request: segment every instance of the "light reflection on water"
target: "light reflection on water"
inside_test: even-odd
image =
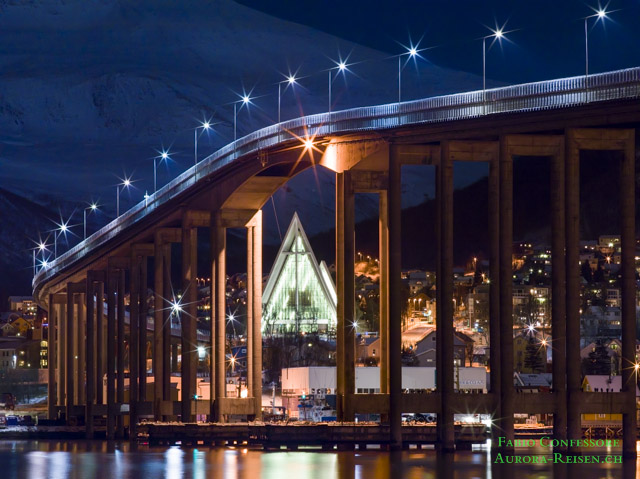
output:
[[[486,446],[447,455],[438,454],[432,450],[413,450],[396,453],[372,451],[351,452],[289,451],[264,452],[258,449],[197,447],[193,448],[132,446],[127,442],[91,441],[0,441],[0,478],[57,479],[79,479],[99,477],[135,479],[141,478],[192,479],[220,478],[227,479],[421,479],[522,478],[629,479],[636,478],[639,462],[627,461],[623,464],[516,464],[510,465],[496,464]],[[544,450],[517,450],[521,454],[544,454]],[[605,454],[620,451],[592,450],[584,454]]]

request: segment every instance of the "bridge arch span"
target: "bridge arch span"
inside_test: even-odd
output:
[[[261,390],[261,207],[278,188],[298,173],[316,164],[336,172],[336,256],[338,303],[338,413],[343,420],[353,419],[356,413],[380,413],[389,418],[391,447],[402,447],[401,412],[436,412],[439,419],[438,446],[447,451],[455,447],[453,413],[479,411],[494,414],[499,434],[513,440],[513,414],[517,412],[544,412],[558,415],[556,438],[579,435],[580,413],[624,410],[624,454],[635,454],[635,388],[628,387],[631,372],[623,371],[623,392],[586,401],[579,389],[579,270],[574,267],[579,257],[579,155],[581,150],[611,150],[621,152],[620,207],[622,230],[622,350],[624,361],[635,362],[635,132],[640,123],[640,68],[609,73],[550,81],[477,92],[315,115],[264,128],[220,149],[53,262],[50,268],[39,271],[33,281],[34,297],[49,311],[52,334],[49,361],[49,415],[85,416],[88,436],[93,434],[93,416],[107,416],[107,434],[122,433],[122,414],[104,405],[124,403],[125,373],[130,380],[129,413],[134,432],[137,418],[150,415],[159,419],[180,416],[184,422],[203,412],[220,421],[235,413],[259,418]],[[489,194],[491,253],[491,343],[499,346],[501,363],[492,362],[492,392],[482,395],[455,394],[452,374],[439,376],[438,394],[403,394],[401,386],[400,339],[400,194],[401,164],[423,164],[437,167],[438,255],[437,369],[453,372],[452,248],[453,240],[453,161],[485,161],[490,163]],[[554,176],[549,185],[553,200],[554,258],[568,268],[554,270],[555,291],[553,299],[555,337],[562,343],[554,351],[554,391],[534,398],[516,398],[513,387],[511,268],[513,205],[512,161],[514,156],[552,156]],[[381,395],[355,394],[353,311],[354,307],[354,194],[362,190],[380,194],[380,234],[382,344]],[[226,398],[225,315],[226,306],[225,229],[231,227],[247,228],[249,356],[247,398]],[[196,389],[197,228],[209,228],[212,240],[211,343],[210,401],[198,401]],[[182,401],[176,403],[171,383],[170,327],[172,310],[182,313]],[[154,256],[153,393],[147,392],[147,356],[142,346],[147,339],[147,258]],[[182,243],[182,287],[186,297],[182,306],[166,307],[171,291],[171,243]],[[87,356],[83,369],[72,360],[75,351]],[[97,393],[106,374],[108,384],[106,398]],[[126,340],[130,362],[125,362],[121,346]],[[103,322],[103,303],[107,303],[107,322]],[[306,141],[313,142],[312,151],[304,151]],[[123,304],[128,291],[131,305]],[[79,393],[86,385],[86,397]]]

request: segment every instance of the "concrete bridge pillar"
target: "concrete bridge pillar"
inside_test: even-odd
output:
[[[125,377],[124,362],[125,347],[124,328],[124,316],[117,315],[116,306],[116,292],[118,288],[119,274],[114,268],[108,268],[106,272],[106,285],[107,321],[108,325],[107,340],[109,350],[116,347],[116,353],[114,359],[110,353],[107,374],[107,400],[108,404],[112,404],[116,403],[119,407],[124,401],[124,381]],[[107,419],[107,438],[115,437],[124,438],[124,423],[123,416],[117,415],[115,418],[115,426],[113,423],[114,420],[113,415],[108,412]],[[114,395],[114,379],[116,395]]]
[[[163,243],[162,250],[163,260],[162,264],[163,268],[162,271],[163,295],[165,299],[165,303],[162,309],[162,360],[163,364],[162,373],[162,398],[164,402],[172,401],[171,394],[171,374],[172,370],[171,353],[171,332],[173,309],[170,303],[178,300],[173,295],[173,287],[171,281],[171,276],[172,258],[171,243]],[[172,411],[168,416],[173,416]],[[166,301],[170,301],[168,306]]]
[[[187,215],[184,215],[182,229],[182,260],[183,294],[182,299],[184,311],[181,315],[181,363],[182,411],[181,418],[182,422],[192,422],[196,419],[192,412],[192,399],[196,393],[197,367],[198,356],[197,347],[197,300],[198,286],[196,281],[197,273],[197,228],[192,225]]]
[[[97,315],[104,315],[104,307],[105,301],[107,306],[106,332],[101,340],[100,348],[105,350],[104,361],[106,380],[106,434],[108,439],[124,437],[124,419],[119,414],[119,410],[124,401],[124,389],[125,369],[124,360],[127,341],[124,334],[125,322],[125,312],[124,299],[126,294],[125,283],[126,272],[129,268],[129,258],[109,258],[107,268],[103,271],[94,271]],[[100,390],[104,389],[103,382],[105,378],[98,373],[96,380],[96,387]],[[135,378],[130,373],[129,384],[135,383]],[[130,303],[133,310],[133,296]],[[102,356],[102,352],[98,350],[97,355]]]
[[[389,353],[388,347],[389,331],[389,235],[388,194],[387,190],[379,190],[379,271],[380,275],[379,286],[379,306],[380,350],[380,393],[384,394],[388,394],[389,390]]]
[[[74,346],[75,341],[74,316],[74,292],[75,287],[74,283],[67,283],[66,308],[66,332],[66,354],[65,358],[66,362],[66,418],[68,422],[72,414],[72,409],[74,405],[74,390],[76,370],[75,367],[76,361],[75,357],[76,353]]]
[[[57,389],[58,387],[56,373],[56,356],[58,344],[56,326],[57,320],[56,316],[55,294],[48,294],[48,308],[47,319],[48,323],[47,332],[47,358],[48,380],[48,394],[47,398],[48,412],[48,419],[55,419],[57,414]]]
[[[104,283],[98,282],[95,287],[96,301],[96,331],[97,335],[96,344],[96,365],[97,371],[96,382],[96,400],[97,404],[104,404],[105,401],[103,383],[104,377],[106,373],[106,358],[107,354],[106,341],[106,324],[104,316]]]
[[[490,366],[490,390],[494,397],[494,405],[492,428],[492,437],[498,437],[500,433],[498,418],[502,418],[501,409],[501,371],[502,367],[500,349],[500,270],[499,266],[500,250],[500,214],[499,151],[489,162],[488,192],[489,252],[489,275],[490,279],[489,298]]]
[[[95,288],[93,272],[88,270],[86,280],[86,307],[87,311],[86,318],[86,374],[87,378],[86,391],[85,422],[85,431],[87,439],[92,439],[94,434],[93,410],[95,398],[96,382],[96,376],[95,359],[96,355],[95,344],[95,309],[94,304]]]
[[[508,146],[506,138],[500,137],[500,159],[499,186],[500,218],[499,222],[500,228],[499,234],[500,240],[499,272],[500,290],[500,334],[501,386],[500,396],[501,402],[501,414],[498,426],[507,440],[514,441],[514,425],[515,397],[513,381],[513,337],[512,260],[513,226],[513,158]]]
[[[211,342],[212,346],[211,359],[211,397],[213,401],[212,412],[213,420],[219,422],[224,420],[221,404],[226,395],[226,371],[225,358],[226,336],[226,228],[223,224],[222,217],[222,211],[218,210],[211,216],[211,240],[212,256],[211,293]]]
[[[453,338],[454,334],[453,321],[453,166],[449,149],[449,142],[442,142],[441,147],[441,153],[440,164],[437,169],[438,193],[440,199],[439,206],[441,210],[439,217],[439,225],[440,247],[438,253],[441,259],[441,277],[439,285],[441,305],[440,310],[441,314],[436,318],[437,322],[436,349],[441,363],[436,366],[437,376],[436,381],[441,401],[441,413],[438,418],[440,436],[437,448],[444,452],[451,452],[455,450],[452,400],[454,389]]]
[[[567,335],[566,316],[566,266],[565,247],[566,243],[565,210],[565,170],[564,143],[563,138],[559,147],[551,158],[551,185],[550,192],[552,244],[552,290],[551,307],[552,329],[552,341],[550,345],[552,349],[552,387],[555,398],[555,406],[553,418],[554,434],[555,439],[567,439],[567,397],[566,374],[566,339]]]
[[[336,173],[336,245],[337,295],[337,411],[338,421],[354,421],[353,408],[349,407],[347,396],[355,393],[355,280],[354,276],[355,246],[355,199],[350,170]]]
[[[66,294],[60,294],[60,301],[57,305],[56,314],[58,328],[57,329],[57,338],[58,348],[57,355],[58,381],[58,407],[64,409],[66,400],[66,371],[67,337],[66,332],[67,328],[66,313]]]
[[[401,333],[402,323],[401,316],[403,299],[401,292],[401,185],[401,164],[399,155],[396,147],[393,144],[390,148],[389,162],[388,209],[388,309],[389,314],[388,321],[389,334],[388,339],[388,352],[389,364],[388,373],[389,397],[390,449],[395,450],[401,450],[402,446],[402,375],[401,352]]]
[[[139,389],[138,382],[140,374],[138,349],[139,345],[141,310],[141,284],[142,280],[141,273],[143,258],[134,251],[132,251],[130,262],[129,276],[130,278],[130,306],[128,352],[129,390],[129,437],[132,441],[136,439],[136,427],[138,415],[138,397]],[[125,279],[125,269],[120,269],[118,273],[118,281],[117,285],[118,293],[118,305],[117,309],[118,319],[125,314],[124,303]],[[123,361],[123,370],[126,366],[125,361]]]
[[[75,299],[76,303],[76,311],[77,331],[76,340],[78,353],[77,363],[78,371],[76,379],[76,402],[79,406],[85,404],[86,378],[85,361],[86,353],[86,343],[85,339],[86,331],[86,322],[85,318],[86,314],[86,310],[84,294],[78,294]]]
[[[624,395],[625,411],[623,415],[623,455],[628,458],[636,458],[637,423],[636,398],[637,371],[635,367],[638,362],[635,356],[636,332],[636,292],[635,271],[636,230],[635,219],[636,207],[635,184],[636,180],[635,163],[635,130],[626,130],[627,136],[625,140],[620,171],[621,252],[622,274],[621,290],[622,304],[621,318],[622,326],[622,394]]]
[[[79,294],[73,294],[72,318],[73,326],[72,328],[74,332],[72,340],[73,342],[73,349],[74,353],[73,358],[74,371],[73,378],[73,395],[72,405],[77,406],[81,404],[79,399],[80,395],[79,389],[80,387],[81,365],[79,361],[80,357],[80,333],[81,329],[79,323],[80,310],[79,309],[79,302],[81,298]]]
[[[567,433],[569,438],[574,439],[580,438],[582,434],[581,423],[581,410],[578,406],[581,387],[580,350],[580,278],[579,249],[580,181],[580,150],[579,145],[575,138],[575,130],[568,130],[566,140],[565,192],[566,256],[566,366],[568,403],[567,412]]]
[[[108,267],[106,274],[106,286],[107,316],[107,402],[108,406],[107,415],[107,439],[124,436],[124,423],[121,415],[114,417],[113,407],[119,407],[124,401],[124,369],[123,365],[124,355],[124,318],[116,317],[116,292],[118,277],[117,272]],[[115,350],[117,344],[117,353]]]
[[[96,413],[95,405],[97,396],[96,391],[103,388],[102,380],[97,373],[97,359],[101,353],[96,338],[97,315],[103,313],[103,307],[101,306],[104,277],[104,272],[88,270],[84,284],[84,302],[78,306],[86,311],[81,315],[84,323],[81,327],[82,331],[80,338],[82,345],[81,349],[85,350],[85,358],[81,366],[81,374],[86,376],[86,384],[83,384],[85,399],[85,432],[88,439],[94,438],[94,417]]]
[[[116,282],[117,298],[116,321],[110,320],[108,326],[107,369],[107,433],[108,437],[113,437],[114,433],[115,418],[113,405],[115,401],[114,388],[116,357],[116,337],[118,341],[117,354],[123,358],[119,369],[124,377],[125,365],[125,334],[124,330],[125,316],[126,272],[125,268],[120,268],[114,275]],[[137,397],[136,393],[137,373],[135,358],[135,336],[137,329],[136,321],[138,308],[136,265],[131,264],[130,273],[130,308],[129,339],[128,343],[129,353],[129,432],[130,438],[135,438],[135,425],[137,421],[136,408]],[[122,393],[122,402],[118,403],[120,408],[124,401],[124,387]],[[118,330],[122,328],[122,335],[115,337]],[[119,416],[124,423],[124,416]]]
[[[153,256],[154,252],[153,244],[147,244],[145,245],[135,245],[134,248],[141,257],[139,268],[139,314],[137,327],[138,331],[138,344],[137,348],[138,358],[137,362],[138,364],[138,400],[142,402],[147,401],[147,319],[149,307],[148,306],[148,256]]]
[[[154,385],[154,394],[153,399],[155,420],[161,420],[160,403],[163,398],[162,388],[164,361],[162,357],[164,353],[163,346],[163,339],[164,317],[163,309],[167,306],[163,297],[163,287],[164,283],[163,278],[163,266],[164,258],[161,235],[157,232],[155,236],[154,269],[154,318],[153,363]]]
[[[261,416],[262,398],[262,333],[261,329],[262,309],[262,213],[260,209],[247,224],[247,347],[247,385],[249,396],[254,398],[254,419],[259,420]]]

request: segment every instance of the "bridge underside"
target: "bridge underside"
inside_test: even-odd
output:
[[[555,438],[581,438],[581,413],[623,413],[624,453],[634,456],[637,426],[634,368],[623,368],[621,393],[583,393],[581,389],[580,354],[579,181],[580,153],[585,150],[618,151],[622,266],[622,363],[635,365],[635,160],[636,126],[640,119],[637,100],[562,110],[518,114],[406,128],[382,134],[358,134],[321,138],[311,152],[294,148],[240,159],[237,165],[154,214],[38,289],[39,303],[48,305],[50,334],[49,357],[49,412],[52,417],[64,410],[67,419],[83,415],[91,438],[95,416],[106,416],[108,437],[123,436],[125,411],[133,437],[139,416],[192,421],[203,411],[214,421],[225,421],[232,413],[261,418],[262,368],[261,313],[262,275],[262,206],[277,189],[298,172],[314,164],[329,168],[336,173],[336,281],[338,298],[337,387],[339,421],[352,421],[357,413],[380,413],[389,427],[390,447],[402,446],[401,413],[431,411],[438,414],[437,446],[446,452],[454,449],[454,413],[491,413],[495,434],[514,439],[514,413],[553,413]],[[553,261],[552,286],[553,387],[551,393],[516,394],[513,382],[512,256],[513,232],[513,162],[515,157],[549,157],[552,174],[541,190],[550,193]],[[454,391],[453,322],[453,161],[487,162],[489,166],[488,217],[490,276],[490,392],[486,394],[461,394]],[[434,166],[437,180],[437,303],[436,369],[441,372],[435,394],[403,394],[401,387],[401,165]],[[361,192],[379,194],[381,394],[355,394],[354,266],[355,258],[355,194]],[[248,398],[226,398],[225,326],[226,300],[226,228],[247,228]],[[211,402],[196,401],[197,340],[196,336],[197,298],[197,228],[209,230],[211,241],[211,368]],[[171,394],[170,301],[174,288],[184,291],[182,318],[182,400],[178,406]],[[171,243],[181,243],[182,285],[171,285]],[[153,393],[149,398],[146,380],[147,342],[152,342]],[[154,291],[154,328],[151,335],[146,331],[150,289]],[[153,258],[153,284],[147,284],[147,258]],[[107,380],[106,395],[102,393],[103,376]]]

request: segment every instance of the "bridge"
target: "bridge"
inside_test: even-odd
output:
[[[495,434],[514,439],[514,413],[552,413],[556,439],[581,437],[581,413],[623,413],[624,455],[636,456],[635,353],[635,146],[640,115],[640,67],[590,76],[575,77],[308,116],[263,128],[221,148],[39,271],[33,279],[34,298],[49,312],[49,416],[84,417],[88,438],[94,435],[94,417],[106,417],[108,438],[123,434],[125,412],[133,438],[139,414],[151,411],[155,418],[192,421],[202,405],[193,398],[196,381],[196,277],[198,229],[207,229],[211,239],[211,400],[205,405],[211,421],[225,422],[232,413],[260,419],[262,356],[261,348],[262,206],[278,188],[304,169],[320,164],[336,173],[336,257],[338,308],[337,349],[337,404],[339,421],[352,421],[356,413],[379,413],[388,426],[391,448],[402,447],[402,412],[437,412],[437,445],[443,451],[454,450],[454,413],[491,413]],[[582,393],[580,366],[579,187],[580,153],[586,150],[614,152],[605,166],[619,168],[620,218],[621,229],[623,390],[618,393]],[[514,157],[548,157],[552,168],[548,184],[539,186],[550,193],[553,261],[552,286],[553,391],[533,395],[515,394],[513,382],[512,263]],[[490,243],[490,392],[486,394],[454,393],[453,327],[453,161],[489,163],[488,224]],[[434,394],[406,394],[401,390],[401,166],[418,165],[435,168],[437,183],[437,371],[443,371]],[[379,194],[381,394],[355,394],[354,267],[355,194],[362,192]],[[227,228],[247,228],[247,264],[248,398],[225,397],[225,261]],[[164,298],[171,298],[171,256],[174,243],[180,244],[183,309],[181,316],[182,365],[182,401],[176,405],[170,395],[170,311]],[[152,340],[153,392],[148,398],[145,372],[147,339]],[[148,287],[154,291],[153,332],[146,326]],[[149,265],[153,267],[153,285],[146,284]],[[102,394],[102,377],[108,378],[106,396]],[[131,345],[126,359],[123,345],[126,340]]]

